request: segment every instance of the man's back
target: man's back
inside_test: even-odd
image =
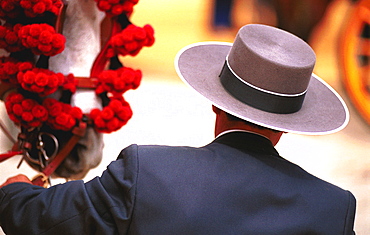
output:
[[[269,141],[260,136],[244,133],[230,133],[217,139],[214,143],[199,149],[158,146],[140,147],[132,146],[121,154],[138,155],[138,167],[137,184],[134,207],[130,229],[133,233],[144,234],[352,234],[352,227],[344,228],[343,223],[351,225],[354,217],[355,199],[350,193],[323,181],[309,174],[297,166],[279,157]]]

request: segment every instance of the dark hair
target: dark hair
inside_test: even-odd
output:
[[[227,114],[227,118],[231,121],[239,121],[245,123],[247,125],[255,127],[259,129],[266,129],[276,132],[280,132],[280,131],[272,129],[258,125],[248,121],[242,119],[230,114],[226,112],[225,113]]]

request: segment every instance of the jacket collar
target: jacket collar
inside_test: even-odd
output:
[[[220,143],[243,151],[252,152],[257,152],[263,154],[273,155],[280,156],[276,150],[270,140],[260,135],[253,133],[242,131],[236,130],[219,135],[213,142]]]

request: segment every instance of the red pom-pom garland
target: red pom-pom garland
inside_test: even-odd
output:
[[[0,25],[0,47],[11,53],[9,57],[0,57],[0,83],[10,83],[15,85],[17,92],[10,93],[5,101],[6,109],[11,120],[27,129],[34,129],[45,124],[56,130],[69,131],[85,118],[84,116],[88,117],[96,130],[102,133],[110,133],[118,130],[127,123],[132,116],[132,111],[128,102],[123,98],[123,94],[130,89],[136,89],[140,84],[142,77],[141,71],[126,67],[121,67],[114,70],[97,69],[98,73],[92,73],[96,82],[95,91],[97,95],[109,98],[107,104],[102,110],[94,109],[88,114],[83,114],[80,108],[72,106],[49,97],[52,94],[59,90],[68,95],[75,93],[78,83],[73,74],[65,75],[48,70],[47,66],[19,60],[31,60],[29,51],[43,59],[59,54],[64,50],[66,40],[64,36],[58,33],[54,27],[41,20],[26,21],[27,18],[36,18],[50,12],[58,16],[63,6],[62,0],[0,0],[0,18],[4,23]],[[151,46],[154,42],[154,29],[149,25],[140,27],[130,24],[119,33],[114,31],[106,47],[99,55],[106,61],[113,57],[130,55],[134,56],[138,54],[142,48]],[[106,12],[106,15],[116,20],[121,14],[130,15],[139,0],[95,0],[99,9]],[[16,17],[23,18],[17,23],[11,24]],[[27,56],[23,57],[23,50]]]
[[[18,32],[18,36],[20,39],[23,46],[27,48],[31,49],[34,54],[39,55],[53,56],[61,53],[64,49],[65,45],[65,41],[66,41],[64,36],[58,33],[56,33],[54,27],[47,24],[30,24],[32,25],[27,25],[20,28]]]
[[[63,103],[51,98],[44,99],[43,106],[48,110],[49,114],[48,118],[49,117],[47,121],[50,126],[55,129],[59,130],[68,131],[72,129],[76,124],[76,123],[82,119],[83,115],[83,114],[80,108],[76,107],[72,107],[71,105]]]
[[[113,16],[117,16],[123,14],[129,15],[133,12],[133,8],[138,2],[138,0],[95,0],[97,3],[98,8],[102,11],[106,12],[107,15],[112,17]]]
[[[60,73],[55,73],[46,69],[34,68],[25,72],[19,72],[17,76],[18,81],[22,88],[26,90],[34,93],[38,93],[39,96],[42,97],[49,95],[55,92],[60,86],[64,84],[64,75]]]
[[[27,48],[32,50],[33,54],[40,55],[53,56],[59,54],[64,50],[65,44],[65,37],[60,34],[55,32],[55,29],[51,26],[47,24],[38,24],[24,25],[17,24],[12,27],[8,25],[0,26],[0,47],[10,52],[14,52],[21,51]]]
[[[144,46],[148,47],[153,45],[154,41],[154,30],[150,25],[146,25],[142,28],[131,24],[125,28],[122,32],[113,36],[109,42],[109,46],[107,52],[107,57],[112,57],[118,55],[125,56],[127,55],[136,56]]]
[[[122,98],[111,99],[110,104],[102,109],[104,110],[94,109],[90,112],[90,117],[93,121],[94,124],[97,131],[104,133],[110,133],[118,130],[127,123],[132,116],[132,111],[130,106],[128,102],[127,102]]]
[[[32,63],[28,62],[19,62],[16,60],[10,57],[1,57],[0,60],[0,81],[3,82],[7,82],[13,84],[18,84],[18,81],[17,76],[19,72],[23,72],[32,69],[33,67]]]
[[[32,128],[40,126],[48,119],[48,113],[45,107],[39,104],[33,99],[27,99],[22,95],[18,93],[10,93],[6,100],[6,107],[8,114],[10,118],[14,123],[19,124],[26,128]]]
[[[17,24],[13,26],[5,24],[5,25],[0,26],[0,48],[2,48],[9,52],[17,52],[22,50],[26,48],[24,47],[19,39],[18,33],[20,29],[22,26],[21,24]]]
[[[20,5],[24,10],[26,16],[31,18],[36,17],[45,13],[46,12],[50,12],[54,14],[54,15],[58,15],[63,4],[61,0],[20,0]]]
[[[97,87],[95,91],[98,95],[105,92],[111,93],[114,97],[121,96],[126,91],[130,89],[136,89],[140,85],[142,74],[140,70],[136,70],[127,67],[123,67],[116,70],[107,70],[102,72],[98,77]]]
[[[9,18],[13,19],[17,17],[24,16],[32,18],[43,15],[46,12],[50,12],[54,14],[54,15],[58,15],[63,4],[62,0],[0,0],[0,18],[6,19]]]

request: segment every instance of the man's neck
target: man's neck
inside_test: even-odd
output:
[[[258,133],[246,130],[240,129],[229,129],[231,130],[227,130],[223,132],[222,132],[215,137],[217,138],[221,136],[232,132],[243,132],[255,134],[263,137],[269,140],[271,140],[265,136]]]
[[[276,145],[280,139],[280,138],[283,133],[284,132],[279,132],[275,131],[265,128],[260,128],[253,125],[249,125],[246,123],[242,121],[237,121],[231,120],[229,119],[224,111],[220,111],[222,112],[216,113],[215,136],[221,135],[220,134],[222,133],[235,130],[240,130],[249,132],[257,134],[263,136],[271,141],[273,145]]]

